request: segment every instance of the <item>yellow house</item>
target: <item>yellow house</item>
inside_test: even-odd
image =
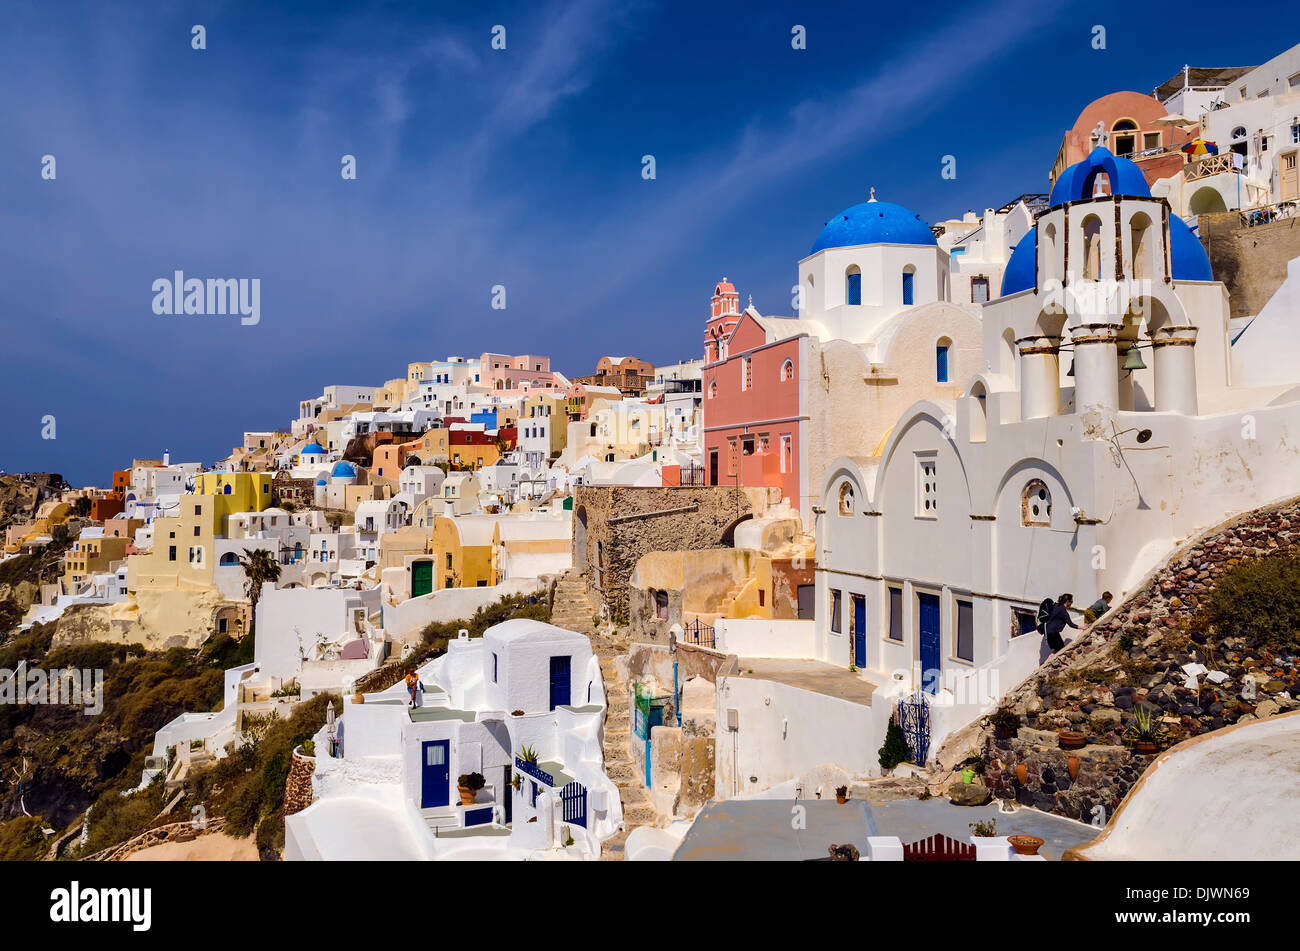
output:
[[[56,526],[65,524],[71,516],[72,510],[69,503],[51,499],[45,502],[39,507],[34,521],[16,530],[11,528],[7,537],[6,552],[11,554],[20,551],[23,545],[35,539],[50,536]]]
[[[256,512],[271,507],[273,473],[263,472],[208,472],[197,474],[195,478],[195,496],[213,496],[213,503],[210,507],[212,520],[211,529],[214,535],[223,534],[226,516],[242,512]]]
[[[408,370],[407,381],[412,386],[418,386],[419,382],[431,374],[432,370],[432,362],[413,362],[408,364]]]
[[[497,520],[495,516],[470,515],[452,517],[436,516],[433,522],[432,549],[435,556],[433,581],[436,589],[487,586],[492,582],[492,544]]]
[[[537,446],[537,439],[530,434],[536,429],[547,435],[547,458],[554,458],[562,452],[567,443],[567,416],[568,396],[545,392],[539,392],[525,397],[522,403],[518,421],[520,443],[526,443],[529,450]],[[546,420],[546,426],[534,426],[534,420]]]
[[[395,378],[385,382],[383,386],[377,390],[373,400],[373,405],[377,407],[395,407],[402,403],[406,398],[409,386],[414,384],[408,384],[408,380],[403,378]]]
[[[200,589],[212,587],[214,563],[214,511],[225,496],[201,494],[181,496],[176,516],[155,519],[153,523],[153,547],[149,553],[131,556],[127,559],[129,591],[155,589]]]
[[[120,561],[126,557],[126,548],[131,540],[125,537],[80,537],[73,548],[65,553],[64,566],[64,582],[68,591],[75,591],[77,587],[95,573],[110,571],[111,563]]]

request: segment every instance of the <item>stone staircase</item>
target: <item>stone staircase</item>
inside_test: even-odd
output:
[[[617,641],[594,635],[591,642],[600,662],[608,705],[606,717],[603,750],[606,773],[618,787],[623,813],[623,829],[602,844],[602,860],[621,861],[624,857],[624,844],[629,833],[639,825],[655,825],[657,816],[642,775],[631,759],[628,750],[632,726],[629,699],[629,684],[618,658],[622,651]]]
[[[595,632],[595,621],[598,611],[589,598],[585,583],[577,573],[571,570],[561,577],[557,583],[552,608],[551,623],[566,629],[589,635]]]

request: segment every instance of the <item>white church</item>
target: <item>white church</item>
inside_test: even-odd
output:
[[[840,457],[830,464],[817,508],[816,621],[783,623],[781,657],[809,657],[850,670],[876,687],[873,697],[835,725],[844,766],[876,768],[874,756],[898,697],[923,691],[931,697],[931,752],[948,734],[984,713],[1046,658],[1046,650],[1032,623],[1038,602],[1070,591],[1078,611],[1109,589],[1118,605],[1186,539],[1238,513],[1298,494],[1293,464],[1300,427],[1300,368],[1284,376],[1278,367],[1297,367],[1297,330],[1270,305],[1255,321],[1251,349],[1234,354],[1230,336],[1228,297],[1199,242],[1163,199],[1152,198],[1138,166],[1101,148],[1059,176],[1046,210],[1016,246],[1003,276],[1001,296],[983,306],[981,371],[964,380],[957,400],[921,400],[905,410],[874,453]],[[743,762],[744,740],[738,736],[736,774],[764,774],[773,785],[811,766],[796,748],[748,743],[761,766]],[[732,621],[720,635],[725,650],[758,655],[773,639],[747,627],[775,622]],[[735,711],[741,727],[780,715],[781,684],[766,684],[761,709]],[[719,721],[748,694],[719,694]],[[1297,268],[1274,302],[1297,300]],[[832,744],[821,748],[822,763],[838,758]]]

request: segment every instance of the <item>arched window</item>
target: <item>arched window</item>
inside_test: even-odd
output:
[[[715,379],[710,381],[708,392],[708,398],[712,399],[716,397],[717,389],[717,381]]]
[[[1243,126],[1238,126],[1233,129],[1229,137],[1234,140],[1241,139],[1245,139],[1247,135],[1247,129]]]
[[[911,306],[914,301],[914,289],[915,267],[910,264],[904,268],[902,275],[902,302],[904,306]]]
[[[854,514],[854,492],[851,483],[845,480],[840,486],[838,500],[838,510],[840,515],[847,516]]]
[[[1040,284],[1052,282],[1058,279],[1056,268],[1056,242],[1057,232],[1054,224],[1050,223],[1043,230],[1040,245],[1040,262],[1039,266]]]
[[[239,562],[238,556],[232,552],[226,552],[220,557],[219,564],[222,566],[238,566]]]
[[[1155,278],[1157,270],[1155,258],[1155,250],[1157,242],[1154,235],[1151,219],[1144,213],[1137,213],[1130,220],[1130,260],[1129,275],[1134,280],[1147,280]]]
[[[231,486],[228,484],[223,487],[223,494],[227,495],[231,494]]]
[[[1101,219],[1095,215],[1090,215],[1083,221],[1084,251],[1084,261],[1083,280],[1100,280],[1101,268]]]
[[[793,379],[794,371],[793,363],[791,359],[787,359],[782,363],[780,379],[783,382],[789,381]]]
[[[861,305],[861,273],[860,268],[856,265],[851,265],[846,272],[846,303],[850,305]]]
[[[949,351],[951,344],[950,338],[943,337],[936,344],[936,383],[949,383]]]
[[[1022,524],[1026,526],[1049,526],[1051,522],[1051,509],[1052,505],[1050,493],[1045,483],[1039,479],[1034,479],[1027,484],[1022,492],[1021,506],[1022,510]]]

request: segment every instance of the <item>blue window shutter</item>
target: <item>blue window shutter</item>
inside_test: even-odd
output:
[[[913,305],[913,282],[914,274],[911,272],[904,272],[903,277],[903,305],[908,306]]]
[[[940,345],[936,347],[937,367],[937,382],[944,383],[948,382],[948,347]]]
[[[861,273],[855,273],[847,276],[846,293],[847,303],[851,305],[861,305]]]

